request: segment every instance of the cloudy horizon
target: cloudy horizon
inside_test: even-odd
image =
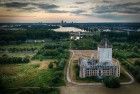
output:
[[[0,22],[28,22],[26,23],[35,22],[59,22],[62,20],[64,20],[68,22],[140,22],[140,18],[139,20],[140,14],[140,0],[123,0],[125,1],[119,0],[0,0]]]

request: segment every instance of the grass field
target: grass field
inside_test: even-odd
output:
[[[6,54],[11,57],[11,56],[16,57],[26,57],[27,56],[32,57],[36,54],[33,52],[23,52],[25,53],[21,52],[23,53],[19,52],[13,53],[5,52],[7,53],[0,53],[0,56],[4,55],[5,54]]]
[[[43,43],[24,43],[20,44],[17,44],[13,45],[15,44],[11,45],[8,45],[0,46],[0,48],[33,48],[31,47],[39,48],[43,46],[45,44]]]
[[[0,65],[0,77],[2,81],[3,85],[6,85],[6,87],[22,87],[27,86],[25,87],[29,86],[34,87],[32,86],[38,87],[36,86],[44,87],[48,86],[48,84],[54,74],[55,70],[56,69],[48,69],[48,64],[54,60],[49,60],[47,61],[32,61],[31,63],[25,64],[12,64]]]

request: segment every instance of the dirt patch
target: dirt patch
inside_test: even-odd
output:
[[[133,63],[137,60],[140,60],[140,58],[131,58],[127,60],[132,63]]]
[[[38,69],[47,69],[49,64],[51,63],[49,62],[54,62],[54,60],[46,60],[42,61],[33,61],[29,64],[34,64],[39,66]]]
[[[0,75],[10,75],[8,76],[16,75],[18,70],[18,66],[20,65],[17,64],[3,64],[5,65],[0,65]]]
[[[41,62],[39,69],[47,69],[49,64],[51,63],[49,62],[43,62],[42,64]]]
[[[77,60],[81,57],[92,57],[97,58],[97,51],[93,50],[73,50],[74,53],[73,60]]]

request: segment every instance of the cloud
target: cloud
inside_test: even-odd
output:
[[[4,2],[6,3],[2,3],[1,2],[0,7],[11,8],[17,9],[23,11],[34,11],[32,12],[37,11],[40,9],[47,11],[51,13],[56,13],[54,12],[58,13],[62,13],[62,12],[66,13],[66,11],[62,10],[64,11],[55,10],[60,7],[54,4],[42,3],[37,2],[39,3],[29,2],[31,3],[27,2]]]
[[[94,13],[114,13],[112,12],[121,13],[126,13],[130,14],[134,13],[135,14],[139,14],[140,13],[140,9],[139,5],[140,7],[140,2],[134,2],[136,3],[129,2],[128,3],[120,4],[115,4],[109,5],[111,4],[97,6],[96,8],[92,8]]]
[[[35,3],[31,3],[31,5],[34,5],[41,9],[53,9],[58,8],[60,7],[54,4],[50,4],[46,3],[47,4]]]
[[[133,15],[135,14],[131,15],[121,15],[113,13],[109,14],[111,13],[107,13],[105,14],[97,14],[96,17],[102,18],[109,19],[117,21],[127,21],[136,22],[140,21],[139,19],[139,15],[137,14]]]
[[[20,12],[35,12],[42,13],[39,11],[43,11],[45,13],[67,13],[71,14],[75,16],[75,13],[77,17],[84,17],[84,16],[88,19],[93,17],[109,19],[117,21],[117,20],[121,20],[125,19],[129,20],[134,19],[137,21],[138,20],[140,21],[138,17],[139,14],[140,17],[140,1],[138,0],[123,0],[125,1],[119,0],[21,0],[23,1],[17,0],[4,0],[0,1],[0,9],[4,11],[12,11],[18,14]],[[136,14],[137,16],[135,16]],[[61,14],[60,15],[61,17]]]
[[[1,3],[0,6],[1,7],[14,8],[20,8],[28,6],[28,3],[18,2],[8,2],[10,3],[6,2],[8,3]]]
[[[75,2],[75,4],[85,4],[87,2]]]
[[[4,15],[0,15],[0,17],[24,17],[22,18],[26,17],[30,18],[35,17],[37,16],[23,16],[19,15],[21,16],[17,15],[8,15],[2,14]]]
[[[72,11],[71,13],[76,14],[80,14],[86,12],[83,10],[74,10],[76,11]]]
[[[23,12],[25,11],[34,12],[40,11],[35,7],[23,7],[23,9],[22,7],[20,11],[24,11]]]
[[[15,8],[21,8],[29,6],[27,5],[37,6],[38,8],[45,9],[49,9],[58,8],[60,7],[54,4],[52,4],[44,3],[46,4],[42,3],[37,3],[31,2],[33,3],[29,3],[25,2],[27,3],[19,2],[10,2],[8,3],[9,2],[0,4],[0,7]]]
[[[61,10],[57,10],[53,9],[52,11],[52,9],[47,11],[50,13],[68,13],[70,11]]]
[[[115,1],[108,0],[104,0],[101,2],[106,3],[113,3]]]

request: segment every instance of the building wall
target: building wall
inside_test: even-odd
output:
[[[80,67],[80,75],[79,75],[81,78],[90,77],[90,76],[111,76],[112,75],[113,76],[119,77],[120,76],[120,66],[114,66],[113,68],[109,68],[109,69],[93,69],[92,67],[91,69],[87,69],[82,67]],[[99,73],[99,71],[101,72]],[[99,75],[100,74],[100,75]]]
[[[98,55],[99,63],[110,62],[112,63],[112,48],[99,48],[98,46]]]

